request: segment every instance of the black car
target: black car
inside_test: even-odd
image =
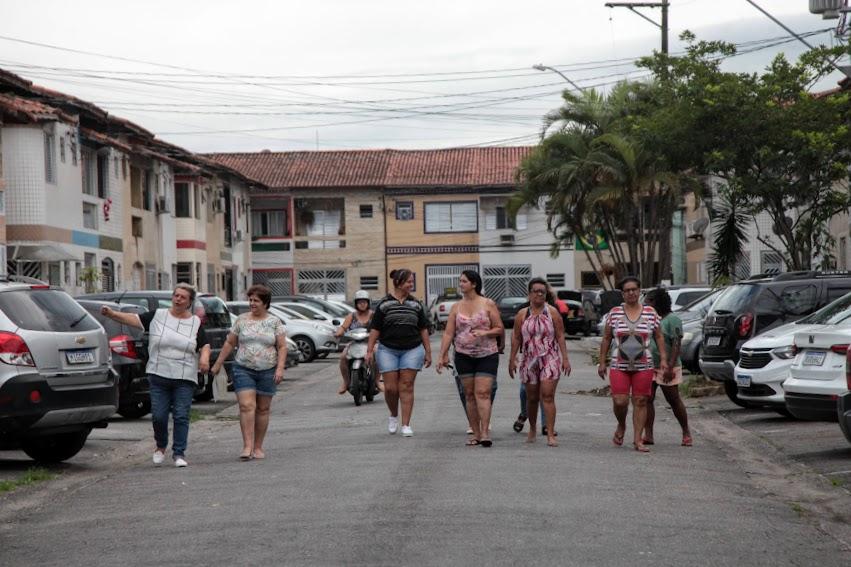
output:
[[[568,300],[563,300],[567,306],[568,310],[567,314],[563,316],[564,330],[566,335],[578,335],[582,334],[588,336],[591,331],[589,327],[590,323],[588,319],[586,319],[582,301]]]
[[[757,276],[730,286],[718,297],[704,320],[702,349],[700,357],[700,368],[707,377],[724,383],[727,395],[735,403],[743,407],[749,407],[748,403],[738,398],[733,371],[738,360],[741,346],[752,337],[780,325],[798,320],[851,291],[851,272],[833,272],[799,271],[770,276]]]
[[[198,293],[193,310],[200,318],[212,351],[210,361],[212,365],[216,360],[231,328],[230,312],[223,300],[213,294]],[[108,292],[82,295],[77,299],[90,299],[111,301],[121,304],[133,304],[141,306],[144,310],[152,310],[171,307],[173,291],[165,290],[143,290],[139,291]],[[199,381],[199,387],[194,399],[201,401],[207,401],[213,398],[213,374],[209,374]],[[225,368],[229,378],[231,377],[231,369],[234,353],[225,361]]]
[[[521,307],[528,306],[529,301],[527,297],[504,297],[498,303],[498,311],[499,309],[501,319],[505,328],[513,328],[514,320]]]
[[[101,315],[101,307],[105,305],[117,311],[141,314],[147,310],[137,305],[128,304],[120,305],[112,302],[95,300],[78,300],[79,304],[100,323],[106,332],[109,346],[112,356],[112,366],[119,378],[119,402],[117,413],[128,419],[137,419],[149,414],[151,407],[149,385],[146,372],[147,357],[147,339],[143,330],[125,325]]]

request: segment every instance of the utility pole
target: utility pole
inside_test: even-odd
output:
[[[668,21],[669,0],[661,0],[661,2],[608,2],[604,5],[609,8],[626,8],[652,24],[661,30],[662,37],[661,40],[661,52],[667,55],[669,53],[668,34],[669,30]],[[655,21],[638,10],[640,8],[661,8],[661,24]]]

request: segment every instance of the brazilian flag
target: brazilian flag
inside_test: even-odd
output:
[[[575,247],[576,251],[593,250],[605,250],[609,249],[609,245],[606,239],[605,234],[601,229],[595,232],[584,236],[576,236]]]

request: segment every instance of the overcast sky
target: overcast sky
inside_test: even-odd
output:
[[[374,148],[437,148],[473,145],[522,145],[534,143],[544,113],[558,106],[565,81],[555,73],[531,69],[536,62],[556,67],[583,87],[608,88],[614,81],[643,76],[629,62],[660,47],[659,29],[626,9],[606,9],[604,0],[309,0],[180,0],[112,1],[6,0],[0,10],[0,66],[43,85],[95,102],[114,114],[132,120],[166,140],[197,152]],[[676,37],[687,28],[703,39],[723,39],[757,51],[727,61],[728,69],[759,71],[780,51],[795,59],[805,48],[795,40],[779,45],[746,43],[783,37],[787,34],[744,0],[670,0],[671,52],[682,49]],[[808,0],[757,0],[758,4],[800,33],[835,27],[836,23],[808,13]],[[810,43],[830,43],[833,35],[827,32],[809,38]],[[659,10],[645,10],[648,17],[659,20]],[[830,88],[837,76],[818,86]]]

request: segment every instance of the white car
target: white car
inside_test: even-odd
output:
[[[332,305],[336,306],[345,311],[349,313],[352,313],[356,311],[354,307],[344,302],[335,300],[330,300],[325,300]]]
[[[740,350],[740,358],[734,370],[734,379],[737,385],[739,398],[752,404],[766,406],[788,415],[783,383],[788,379],[796,354],[795,335],[820,332],[851,325],[851,293],[836,300],[812,314],[800,320],[770,330],[746,342]]]
[[[287,328],[287,336],[294,341],[301,353],[301,362],[311,362],[319,355],[337,352],[338,348],[338,342],[334,335],[334,328],[322,322],[314,322],[292,316],[284,311],[271,306],[268,312],[281,318]],[[232,313],[241,314],[248,311],[248,301],[233,301],[226,304]]]
[[[326,322],[334,327],[339,327],[342,323],[344,318],[336,315],[330,314],[312,305],[304,303],[281,301],[279,302],[273,302],[271,306],[282,306],[301,314],[309,319],[322,322]]]
[[[429,308],[429,317],[437,329],[441,329],[445,327],[447,321],[452,307],[455,303],[461,299],[460,295],[455,294],[453,295],[441,295],[434,299]]]
[[[837,399],[849,389],[846,380],[846,357],[851,339],[851,326],[835,327],[828,331],[796,333],[795,340],[797,354],[790,371],[790,376],[783,384],[787,408],[792,415],[800,419],[822,421],[837,421]]]
[[[709,287],[675,286],[666,288],[671,299],[671,307],[672,311],[678,311],[682,309],[686,306],[712,292],[713,288]]]

